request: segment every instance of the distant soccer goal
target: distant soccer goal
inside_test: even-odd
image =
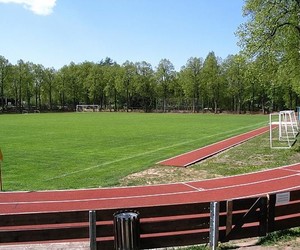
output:
[[[76,105],[76,111],[79,112],[99,112],[100,110],[100,105]]]
[[[275,114],[270,114],[269,118],[270,134],[270,147],[273,148],[280,148],[278,149],[290,148],[296,141],[299,131],[299,121],[297,120],[295,112],[291,110],[285,110]]]

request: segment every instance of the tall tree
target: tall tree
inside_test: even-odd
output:
[[[149,112],[154,108],[155,98],[155,93],[154,88],[155,90],[154,79],[154,72],[150,63],[144,61],[142,62],[136,63],[137,74],[136,75],[135,84],[136,84],[135,88],[137,92],[141,99],[141,104],[145,112]]]
[[[281,69],[281,73],[288,75],[294,91],[295,91],[300,95],[299,83],[300,81],[300,14],[300,0],[282,0],[278,1],[272,0],[246,0],[244,7],[244,15],[248,17],[248,21],[240,26],[237,33],[240,39],[240,44],[247,55],[254,57],[271,55],[276,57],[278,61],[282,62]]]
[[[134,83],[136,72],[137,72],[136,67],[133,62],[126,61],[122,66],[119,71],[119,73],[117,77],[117,89],[118,87],[120,93],[122,93],[125,98],[125,104],[126,112],[128,112],[130,107],[131,107],[131,99],[133,95],[134,91]]]
[[[93,104],[99,104],[102,110],[104,103],[104,91],[106,84],[106,82],[104,76],[104,67],[99,64],[94,64],[91,69],[87,80],[89,81],[89,91],[90,97],[93,101]]]
[[[110,111],[112,110],[112,106],[113,106],[113,110],[116,111],[118,110],[118,100],[117,81],[118,71],[120,70],[120,66],[116,64],[111,64],[107,65],[101,66],[104,67],[104,76],[106,83],[105,89],[106,97],[107,97]]]
[[[80,101],[82,96],[82,89],[83,85],[80,83],[78,75],[78,65],[77,65],[73,62],[72,62],[68,65],[66,74],[67,78],[66,90],[72,101],[73,110],[76,110],[76,105],[79,104]]]
[[[57,75],[57,84],[58,96],[60,107],[61,110],[64,111],[67,103],[67,91],[68,73],[68,67],[69,66],[65,65],[60,69],[58,70]]]
[[[30,107],[30,99],[32,95],[32,86],[33,84],[32,77],[30,69],[30,63],[26,63],[22,60],[18,60],[17,64],[15,68],[15,77],[14,81],[15,89],[15,98],[19,112],[22,112],[25,103],[27,107]]]
[[[34,95],[34,74],[33,70],[34,68],[34,64],[29,62],[25,64],[26,66],[26,71],[25,84],[26,102],[27,108],[29,112],[31,109],[31,99]]]
[[[0,56],[0,94],[1,106],[1,110],[3,113],[6,103],[5,98],[6,100],[5,93],[5,89],[6,83],[8,79],[9,75],[9,72],[10,64],[8,60],[2,56]]]
[[[43,65],[39,64],[35,65],[33,65],[34,83],[34,87],[35,103],[35,108],[41,110],[42,103],[41,102],[41,92],[42,86],[45,81],[45,69]]]
[[[55,82],[56,72],[54,68],[46,68],[44,72],[45,72],[45,84],[43,85],[45,93],[47,93],[46,96],[47,96],[48,104],[50,111],[54,110],[53,109],[53,93],[55,85]]]
[[[170,61],[166,59],[162,59],[159,63],[156,72],[156,78],[158,85],[158,93],[162,96],[163,100],[163,112],[166,112],[167,102],[167,100],[169,96],[170,95],[172,82],[174,81],[176,75],[174,66]]]
[[[276,58],[271,55],[261,55],[256,58],[255,62],[257,71],[256,74],[258,74],[257,83],[257,90],[258,90],[256,94],[257,96],[259,107],[262,109],[263,113],[266,113],[273,109],[274,103],[274,89],[276,82],[276,77],[277,79],[276,73],[278,69],[278,63],[276,62]]]
[[[203,77],[207,87],[209,95],[213,102],[214,106],[214,112],[217,113],[218,106],[220,98],[221,90],[220,73],[220,69],[219,64],[214,52],[210,52],[206,58],[203,65]]]
[[[86,61],[78,65],[78,72],[77,70],[78,78],[79,82],[81,83],[83,88],[84,102],[86,104],[90,104],[90,82],[88,78],[89,75],[93,66],[93,63],[91,62]]]
[[[257,110],[259,106],[257,93],[259,92],[259,85],[258,87],[259,79],[259,70],[256,61],[249,61],[248,63],[247,61],[246,69],[244,74],[245,88],[245,101],[247,106],[248,111],[252,112],[257,111]]]
[[[114,60],[109,57],[106,57],[104,60],[102,59],[99,64],[102,66],[112,66],[116,64],[116,62],[112,61]]]
[[[246,63],[246,59],[241,55],[233,55],[227,57],[223,64],[224,64],[226,73],[226,79],[228,87],[228,93],[232,98],[232,102],[233,110],[237,112],[237,113],[241,113],[242,105],[244,104],[245,100],[245,88],[246,80],[245,82]]]
[[[182,84],[184,92],[186,96],[187,97],[192,99],[192,112],[198,112],[199,110],[200,91],[201,87],[201,77],[203,64],[203,60],[201,58],[191,57],[187,62],[185,66],[181,69],[180,77],[180,81]]]
[[[296,40],[298,49],[299,51],[300,23],[300,0],[282,0],[278,1],[272,0],[246,0],[243,11],[244,15],[248,17],[248,21],[240,26],[237,33],[240,38],[240,43],[246,51],[252,54],[265,52],[270,50],[282,52],[287,49],[289,44]]]

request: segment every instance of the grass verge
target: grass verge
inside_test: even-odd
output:
[[[207,179],[225,176],[229,176],[242,174],[269,169],[300,162],[300,143],[298,140],[291,149],[270,149],[269,142],[269,136],[267,132],[266,134],[259,136],[248,141],[247,142],[232,148],[206,160],[187,168],[177,168],[158,166],[153,167],[141,172],[130,175],[121,180],[121,185],[133,185],[156,184],[187,181],[191,181],[203,179]]]

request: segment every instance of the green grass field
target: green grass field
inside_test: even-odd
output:
[[[170,114],[118,113],[63,113],[56,114],[0,115],[0,122],[1,131],[0,136],[0,145],[4,158],[2,166],[3,182],[3,191],[14,190],[41,190],[114,186],[119,184],[120,179],[132,173],[144,170],[155,165],[159,161],[200,147],[268,124],[268,116],[259,115]]]

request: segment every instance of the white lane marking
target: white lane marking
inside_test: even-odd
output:
[[[70,200],[66,200],[44,201],[34,201],[14,202],[0,202],[0,205],[4,205],[33,204],[38,204],[59,203],[66,203],[79,202],[98,201],[109,200],[130,199],[142,198],[157,197],[161,197],[170,195],[191,194],[191,193],[204,192],[217,190],[224,189],[236,188],[240,187],[253,185],[263,183],[265,183],[278,180],[286,179],[297,176],[300,176],[300,174],[292,174],[294,175],[290,175],[282,177],[278,177],[270,179],[242,184],[227,186],[219,187],[215,188],[205,189],[198,188],[186,183],[182,183],[189,187],[195,189],[191,191],[176,192],[172,192],[160,194],[139,195],[127,196],[105,197],[107,198],[92,198],[86,199]],[[266,192],[259,191],[258,190],[259,194],[265,193]],[[286,188],[289,189],[294,189],[294,187],[289,187],[291,188]],[[255,195],[250,195],[253,196]]]
[[[196,187],[192,185],[187,183],[182,183],[185,185],[195,190],[200,191],[206,191],[206,189]]]
[[[297,176],[299,176],[300,178],[300,174],[296,173],[298,174],[295,174],[279,177],[274,178],[270,179],[266,179],[264,180],[251,182],[239,184],[226,186],[219,187],[213,188],[209,188],[203,190],[205,191],[212,191],[222,189],[226,189],[237,188],[246,186],[250,186],[252,185],[266,183],[271,182],[279,180],[291,178]],[[293,188],[292,186],[291,188]]]
[[[255,197],[263,195],[267,195],[271,194],[284,192],[296,190],[300,189],[300,185],[297,186],[289,187],[288,188],[280,189],[270,192],[259,192],[249,195],[238,197],[234,197],[234,199],[241,199]]]
[[[294,173],[300,173],[300,170],[292,169],[291,169],[285,168],[287,169],[283,169],[283,170]]]
[[[160,197],[171,195],[176,195],[185,194],[196,193],[200,190],[193,190],[191,191],[175,192],[165,193],[155,194],[143,195],[123,196],[108,197],[102,198],[93,198],[85,199],[71,200],[73,199],[67,200],[60,200],[40,201],[33,201],[13,202],[0,202],[0,205],[12,205],[17,204],[15,205],[24,204],[37,204],[56,203],[65,203],[80,202],[99,201],[126,199],[146,198],[151,197]]]

